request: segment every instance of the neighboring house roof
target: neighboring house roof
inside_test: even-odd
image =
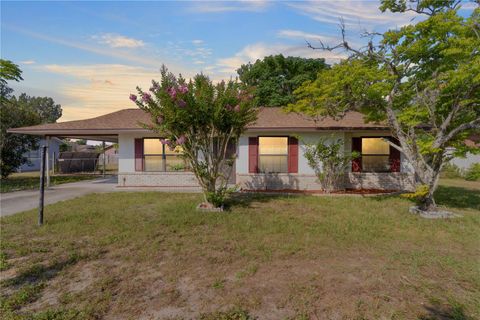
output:
[[[115,137],[121,132],[149,132],[140,123],[150,123],[150,115],[139,109],[126,109],[89,119],[54,123],[25,127],[9,129],[8,132],[38,135],[52,135],[65,137],[88,136],[92,140],[97,140],[116,141]],[[246,129],[254,131],[261,130],[305,130],[309,131],[320,130],[358,130],[363,129],[372,130],[384,130],[389,128],[383,124],[366,123],[362,115],[356,112],[349,112],[342,119],[336,120],[329,118],[325,118],[317,119],[294,113],[286,113],[280,108],[261,108],[259,112],[257,121]]]
[[[480,147],[480,134],[472,134],[465,140],[465,144],[470,147]]]

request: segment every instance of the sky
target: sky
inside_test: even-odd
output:
[[[346,56],[346,52],[327,52],[309,49],[305,43],[319,44],[320,40],[327,44],[336,44],[339,40],[339,20],[343,19],[347,29],[347,39],[356,46],[361,46],[367,40],[360,35],[366,31],[381,32],[417,21],[421,18],[412,13],[403,14],[381,13],[378,9],[379,1],[331,1],[100,1],[33,1],[1,1],[1,57],[19,65],[23,72],[24,81],[10,84],[17,94],[24,92],[33,96],[49,96],[62,106],[63,114],[59,122],[89,118],[135,106],[128,98],[130,93],[135,93],[136,85],[148,89],[152,79],[159,79],[159,69],[163,63],[174,73],[180,73],[188,78],[201,71],[216,81],[236,77],[236,69],[242,65],[272,54],[326,59],[328,63],[335,63]],[[465,10],[472,4],[466,3]]]

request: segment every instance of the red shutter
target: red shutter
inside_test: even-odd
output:
[[[401,162],[401,158],[400,151],[392,146],[390,144],[390,158],[389,156],[390,168],[391,172],[400,172]],[[394,137],[390,137],[390,141],[395,144],[399,146],[399,141],[395,138]]]
[[[291,173],[298,173],[298,139],[294,137],[289,137],[288,142],[288,172]]]
[[[258,173],[258,137],[249,137],[249,146],[248,150],[249,154],[249,173]]]
[[[135,171],[143,171],[143,152],[144,154],[143,145],[143,140],[142,138],[139,138],[135,139],[135,147],[134,145],[135,151],[134,149],[135,155]]]
[[[356,152],[361,153],[362,151],[362,138],[358,137],[354,137],[353,139],[352,137],[352,152]],[[352,162],[352,172],[361,172],[362,170],[362,159],[360,156],[359,158],[353,159]]]

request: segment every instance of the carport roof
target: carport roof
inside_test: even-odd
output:
[[[90,119],[44,124],[33,126],[9,129],[8,132],[15,133],[48,136],[54,136],[76,138],[87,138],[91,140],[97,140],[116,141],[119,133],[126,132],[148,132],[148,129],[143,128],[142,123],[150,124],[150,115],[139,109],[124,109],[118,111]],[[384,130],[388,128],[383,124],[369,123],[365,122],[362,114],[355,112],[349,112],[343,118],[336,120],[332,118],[321,118],[317,119],[294,113],[286,113],[280,108],[261,108],[259,112],[257,121],[246,128],[250,131],[280,131],[291,130],[306,131],[329,130]]]

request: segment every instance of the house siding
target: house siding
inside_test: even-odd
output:
[[[321,188],[314,171],[309,165],[304,155],[305,151],[305,143],[312,144],[317,142],[320,137],[324,137],[331,141],[341,139],[344,143],[344,151],[350,154],[352,137],[371,136],[385,136],[389,135],[387,131],[343,132],[333,131],[311,132],[263,132],[249,132],[241,136],[239,140],[236,164],[236,183],[241,189],[278,190],[284,189],[307,190],[320,190]],[[199,190],[199,185],[193,174],[189,172],[135,172],[135,149],[134,142],[136,138],[147,137],[139,133],[119,134],[119,187],[159,187],[172,190],[182,189],[187,190]],[[298,173],[263,174],[259,173],[249,173],[249,138],[260,136],[295,136],[299,138],[298,167]],[[360,189],[413,190],[413,176],[411,168],[402,155],[400,172],[386,173],[352,173],[349,165],[345,177],[345,188]],[[148,137],[158,137],[153,134]]]
[[[344,144],[344,153],[350,153],[352,146],[352,137],[375,136],[381,137],[390,135],[388,131],[362,131],[350,132],[326,131],[309,133],[301,132],[288,132],[283,133],[275,132],[265,132],[250,132],[240,138],[239,147],[239,155],[237,167],[237,183],[242,189],[271,190],[284,190],[288,189],[301,190],[320,190],[321,186],[317,178],[313,169],[308,165],[308,161],[304,155],[305,151],[305,144],[313,144],[317,142],[319,138],[323,137],[330,141],[342,140]],[[273,136],[271,135],[284,136],[295,136],[299,137],[298,173],[280,173],[276,174],[248,173],[248,138],[254,136]],[[352,173],[349,165],[345,177],[345,187],[353,189],[373,189],[396,190],[414,190],[414,181],[411,167],[401,155],[401,163],[400,172],[384,173]]]
[[[29,162],[22,165],[16,170],[19,172],[25,172],[40,171],[41,163],[41,153],[40,148],[29,151],[24,156],[28,157]],[[51,169],[53,168],[55,159],[58,159],[60,146],[62,142],[58,139],[53,138],[49,140],[48,147],[48,154],[49,168]],[[46,140],[41,138],[38,144],[40,147],[46,144]]]
[[[120,134],[118,138],[119,140],[119,161],[118,184],[119,187],[138,187],[149,188],[151,187],[167,189],[172,191],[179,190],[187,190],[196,191],[200,189],[200,187],[193,173],[189,172],[153,172],[135,171],[135,138],[159,137],[155,135],[147,135],[140,133],[130,133],[128,134]]]

